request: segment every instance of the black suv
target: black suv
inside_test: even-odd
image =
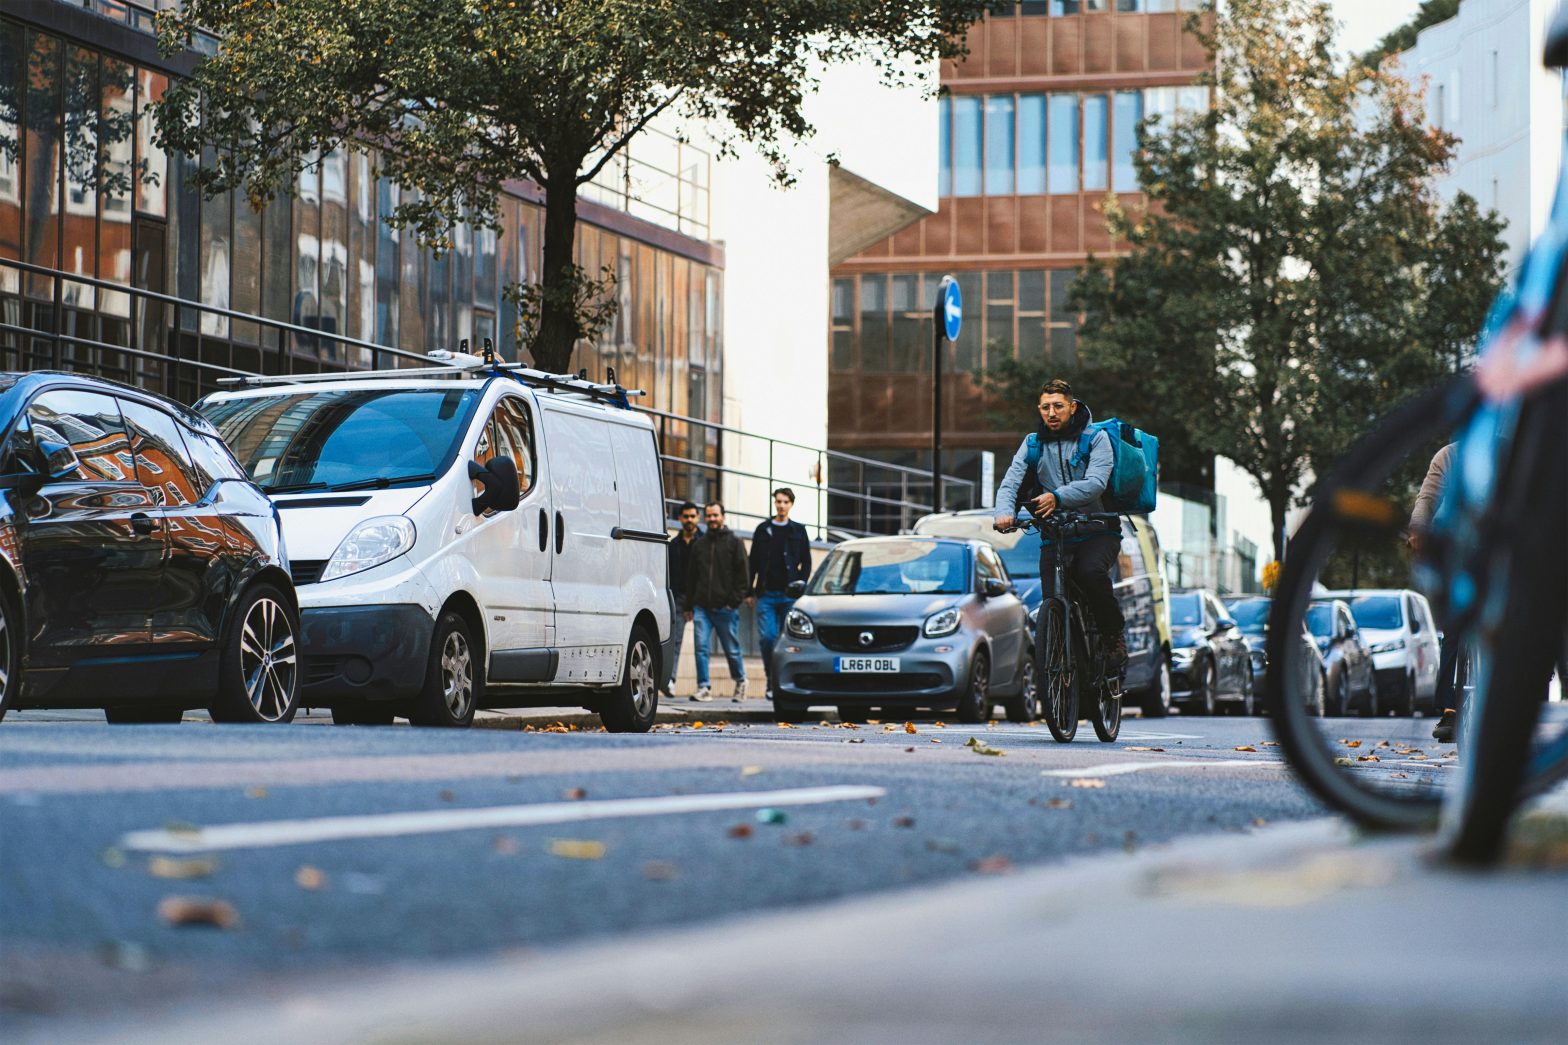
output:
[[[297,711],[298,613],[275,507],[250,481],[206,419],[172,401],[116,383],[63,373],[0,373],[0,646],[0,714],[19,708],[102,707],[110,722],[176,722],[187,708],[207,706],[215,720],[238,722],[289,721]]]

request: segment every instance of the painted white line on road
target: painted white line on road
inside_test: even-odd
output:
[[[1071,778],[1117,776],[1149,769],[1166,768],[1205,768],[1250,766],[1255,767],[1279,767],[1284,765],[1283,761],[1270,759],[1247,760],[1241,759],[1215,759],[1193,758],[1176,760],[1160,760],[1105,764],[1072,769],[1048,770],[1042,772],[1042,776]]]
[[[354,839],[389,837],[468,830],[547,825],[580,821],[777,806],[794,806],[885,797],[886,790],[881,787],[843,785],[783,790],[587,801],[226,824],[200,828],[193,831],[146,830],[127,833],[119,843],[123,849],[148,852],[200,852],[268,847]]]

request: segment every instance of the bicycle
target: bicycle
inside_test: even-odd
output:
[[[1310,790],[1362,823],[1381,828],[1425,828],[1441,821],[1445,847],[1456,860],[1483,864],[1495,859],[1505,837],[1507,819],[1520,801],[1568,777],[1568,722],[1518,693],[1538,684],[1563,643],[1568,611],[1562,561],[1563,473],[1561,418],[1568,410],[1568,385],[1562,341],[1568,328],[1568,145],[1565,157],[1549,224],[1528,255],[1515,286],[1496,301],[1480,337],[1481,378],[1464,374],[1395,411],[1379,428],[1362,439],[1320,485],[1312,505],[1292,538],[1277,588],[1268,641],[1270,711],[1282,749]],[[1458,642],[1464,655],[1457,770],[1390,772],[1376,753],[1352,754],[1357,741],[1335,741],[1308,722],[1291,682],[1295,657],[1286,638],[1299,623],[1321,577],[1342,576],[1347,562],[1358,575],[1363,561],[1385,561],[1407,518],[1399,492],[1413,462],[1422,462],[1441,440],[1457,442],[1454,466],[1413,573],[1446,625],[1445,642]],[[1558,69],[1568,66],[1568,7],[1560,7],[1547,34],[1546,65]],[[1423,751],[1400,765],[1430,762]]]
[[[1067,744],[1075,738],[1079,720],[1079,704],[1084,693],[1092,696],[1087,715],[1099,740],[1109,743],[1118,738],[1122,712],[1122,673],[1107,671],[1106,650],[1097,626],[1069,591],[1068,575],[1074,558],[1073,538],[1120,532],[1120,518],[1116,515],[1057,511],[1040,520],[1029,517],[1022,530],[1036,529],[1059,548],[1050,578],[1042,577],[1042,600],[1035,625],[1035,656],[1044,718],[1054,740]]]

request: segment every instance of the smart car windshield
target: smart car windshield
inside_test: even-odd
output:
[[[1404,624],[1400,601],[1397,596],[1362,596],[1348,600],[1352,614],[1359,628],[1374,630],[1397,630],[1403,628]]]
[[[815,595],[960,594],[968,591],[966,553],[964,546],[929,540],[908,539],[857,543],[836,548],[813,577],[807,593]]]
[[[1333,607],[1325,604],[1312,605],[1307,611],[1306,618],[1307,627],[1315,637],[1325,638],[1331,636],[1333,631]]]
[[[994,548],[1005,564],[1009,575],[1013,580],[1039,578],[1040,541],[1033,534],[1020,531],[1000,533],[993,528],[991,516],[959,514],[928,517],[916,522],[915,532],[922,535],[984,540]]]
[[[254,482],[270,493],[430,480],[455,453],[455,443],[465,430],[479,393],[474,389],[317,389],[295,394],[234,399],[205,405],[202,412],[211,420]]]
[[[1202,615],[1199,597],[1196,593],[1172,595],[1169,600],[1170,623],[1173,627],[1194,626],[1202,623]]]
[[[1229,605],[1228,611],[1244,633],[1260,634],[1264,632],[1269,615],[1271,604],[1270,600],[1261,598],[1240,600]]]

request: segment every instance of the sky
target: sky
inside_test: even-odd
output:
[[[1385,34],[1403,24],[1414,16],[1419,6],[1419,0],[1329,0],[1334,16],[1343,24],[1338,38],[1340,51],[1358,54],[1370,49]]]

